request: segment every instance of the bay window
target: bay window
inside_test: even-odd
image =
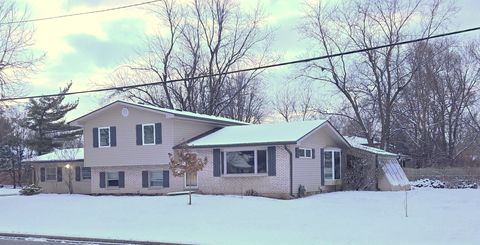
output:
[[[327,180],[331,180],[340,179],[341,173],[341,153],[340,149],[326,149],[324,152],[324,178]]]

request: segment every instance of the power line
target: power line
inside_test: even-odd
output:
[[[354,50],[321,56],[278,63],[267,65],[248,68],[221,73],[201,75],[196,77],[175,79],[164,81],[140,84],[113,87],[96,89],[79,91],[69,92],[62,94],[56,93],[58,94],[37,95],[20,97],[0,98],[0,101],[9,101],[40,98],[46,97],[63,96],[79,94],[102,92],[108,91],[119,90],[119,91],[126,90],[138,87],[142,87],[156,85],[165,84],[197,79],[207,78],[213,76],[227,75],[232,74],[266,69],[294,64],[310,62],[318,60],[353,54],[384,48],[395,46],[402,45],[433,39],[480,30],[480,26],[473,28],[465,29],[457,31],[439,34],[421,38],[408,40],[399,42],[361,49]]]
[[[62,15],[47,17],[38,18],[25,20],[21,20],[2,23],[0,23],[0,24],[5,25],[11,24],[26,23],[32,22],[49,20],[63,18],[78,16],[92,14],[100,13],[118,10],[123,9],[145,5],[150,4],[161,1],[163,0],[153,0],[151,1],[143,2],[115,7],[103,9],[84,12],[75,13]]]

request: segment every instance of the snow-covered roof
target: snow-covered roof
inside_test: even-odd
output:
[[[248,125],[249,123],[223,117],[203,114],[171,109],[164,108],[156,106],[150,105],[140,104],[128,102],[126,101],[118,100],[98,109],[73,120],[68,123],[75,124],[79,121],[83,120],[90,116],[95,114],[106,108],[119,103],[132,106],[143,109],[152,110],[158,112],[164,113],[177,116],[183,118],[187,118],[208,121],[221,124],[228,125]]]
[[[38,156],[33,157],[29,159],[24,160],[24,162],[35,163],[56,162],[78,161],[80,161],[84,160],[84,149],[82,148],[73,148],[69,149],[57,149],[50,153],[45,154]]]
[[[305,136],[314,130],[324,125],[330,125],[327,120],[315,120],[311,121],[288,122],[267,124],[257,124],[238,126],[232,126],[226,127],[205,136],[199,138],[187,143],[187,146],[192,147],[232,146],[249,145],[274,144],[292,144],[296,143]]]
[[[378,155],[389,156],[398,156],[398,154],[393,153],[377,148],[366,145],[368,142],[366,138],[359,137],[355,136],[344,136],[345,139],[349,142],[352,147],[361,150]]]

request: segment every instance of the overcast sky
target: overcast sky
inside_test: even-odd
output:
[[[72,91],[86,89],[109,80],[110,74],[120,65],[126,62],[128,58],[136,55],[136,51],[141,47],[143,37],[154,32],[157,28],[155,19],[150,15],[145,7],[137,7],[128,9],[61,19],[35,22],[35,49],[46,52],[46,59],[37,73],[28,78],[28,93],[32,95],[48,93],[55,93],[69,81],[73,82]],[[269,16],[269,24],[277,30],[276,37],[272,42],[273,50],[284,54],[282,59],[287,60],[298,58],[307,53],[302,45],[298,45],[300,38],[295,28],[301,23],[300,19],[303,13],[302,0],[260,0],[266,9]],[[46,1],[30,0],[22,0],[18,1],[18,8],[27,8],[30,13],[30,18],[37,18],[102,9],[140,2],[144,0],[50,0]],[[457,4],[460,9],[457,17],[449,28],[452,30],[480,26],[480,0],[457,0]],[[80,104],[77,110],[67,115],[70,120],[91,110],[105,102],[99,99],[102,95],[77,96],[70,99],[80,98]],[[265,74],[269,83],[274,83],[286,79],[286,68],[276,68],[276,70]],[[480,34],[467,34],[468,37],[480,37]],[[256,1],[248,0],[249,4]]]

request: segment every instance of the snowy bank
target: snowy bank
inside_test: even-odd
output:
[[[40,234],[66,236],[140,240],[204,244],[408,244],[477,244],[480,239],[480,208],[480,190],[468,189],[457,190],[439,189],[419,189],[408,192],[409,218],[404,217],[405,192],[338,192],[318,195],[296,200],[281,200],[253,197],[193,195],[193,206],[186,205],[187,197],[183,196],[97,196],[42,194],[34,196],[12,196],[0,198],[0,232]]]

